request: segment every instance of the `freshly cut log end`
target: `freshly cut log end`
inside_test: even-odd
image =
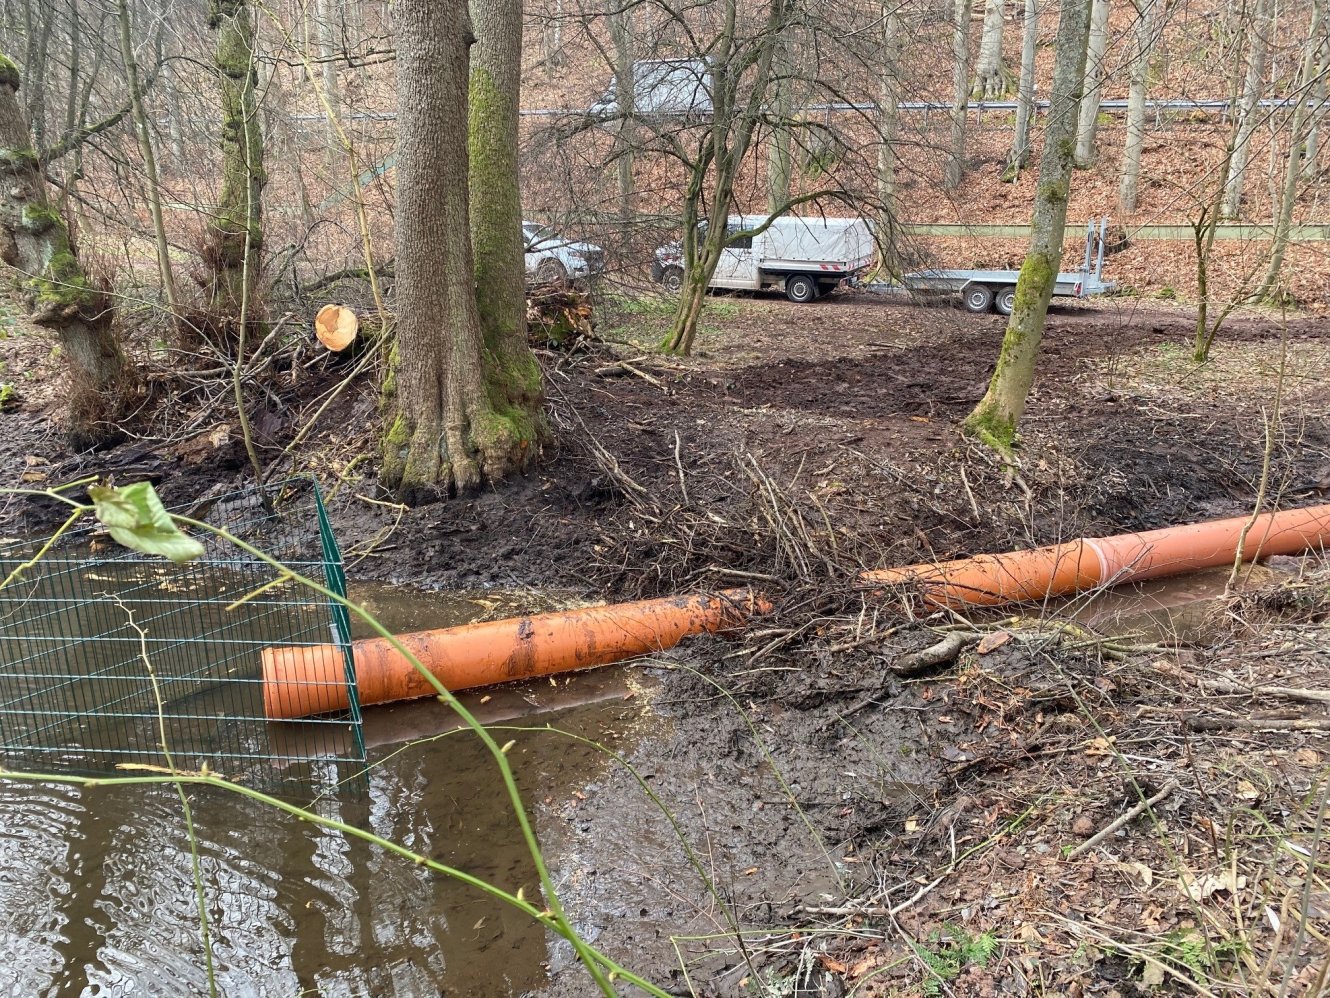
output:
[[[359,325],[358,317],[351,309],[335,304],[328,304],[321,308],[315,317],[315,333],[320,342],[331,351],[340,352],[346,349],[355,339],[358,333]]]

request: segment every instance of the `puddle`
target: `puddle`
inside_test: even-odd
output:
[[[279,815],[255,801],[201,790],[193,801],[220,993],[232,996],[293,994],[434,996],[439,994],[518,995],[545,981],[549,941],[525,917],[465,886],[447,881],[368,844]],[[0,994],[206,994],[188,845],[177,802],[170,792],[0,783]],[[372,766],[367,794],[335,803],[334,816],[529,897],[539,896],[536,878],[492,761],[476,737],[456,727],[450,711],[434,701],[366,710],[365,731]],[[549,723],[623,751],[630,750],[648,722],[648,696],[631,696],[637,675],[609,669],[467,695],[466,701],[486,723],[539,728]],[[545,731],[519,735],[509,755],[527,801],[564,801],[604,773],[608,762],[596,750]],[[485,595],[469,598],[362,583],[350,592],[394,631],[446,626],[530,609],[519,597]]]

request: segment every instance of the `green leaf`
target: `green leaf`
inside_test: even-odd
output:
[[[184,533],[172,520],[149,481],[122,487],[95,486],[88,489],[88,493],[95,507],[95,515],[117,542],[137,552],[162,556],[176,563],[186,562],[204,555],[204,547],[200,542]]]

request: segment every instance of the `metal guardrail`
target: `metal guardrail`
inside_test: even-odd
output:
[[[1029,237],[1030,227],[1027,223],[1006,224],[998,223],[904,223],[901,227],[908,235],[959,238],[967,237],[1020,239]],[[1147,224],[1125,229],[1128,239],[1148,241],[1190,241],[1194,239],[1194,230],[1188,224]],[[1216,240],[1273,240],[1273,226],[1259,223],[1220,223],[1216,229]],[[1305,242],[1330,241],[1330,223],[1309,223],[1290,227],[1289,238],[1294,241]],[[1069,227],[1065,237],[1069,241],[1080,237]]]

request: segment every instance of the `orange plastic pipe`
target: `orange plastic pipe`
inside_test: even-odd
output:
[[[770,609],[764,599],[746,588],[711,595],[677,597],[557,612],[404,635],[397,638],[450,692],[593,667],[673,647],[686,636],[742,627],[754,612]],[[269,719],[291,719],[346,709],[349,705],[342,653],[336,645],[268,647],[261,651],[265,713]],[[433,695],[436,689],[384,638],[354,641],[353,652],[357,687],[361,704],[384,703]]]
[[[872,585],[917,585],[927,600],[938,606],[992,605],[1074,593],[1102,585],[1159,578],[1232,563],[1248,516],[1094,539],[1084,539],[1037,549],[867,572],[861,578]],[[1288,555],[1330,546],[1330,504],[1259,515],[1246,534],[1242,555],[1244,562],[1275,555]]]

